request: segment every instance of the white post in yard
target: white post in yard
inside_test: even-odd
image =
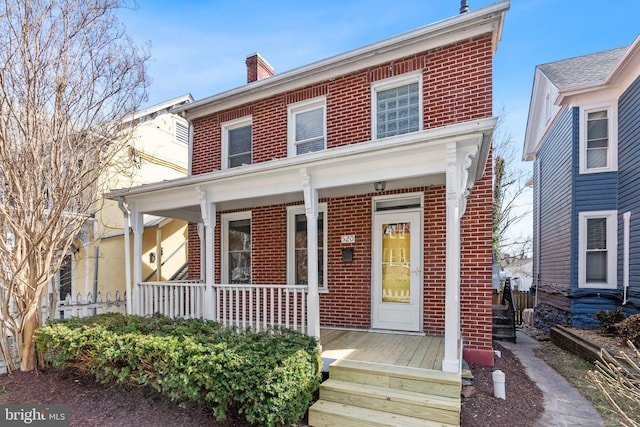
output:
[[[307,335],[317,338],[321,337],[320,336],[319,303],[318,280],[318,241],[317,237],[318,233],[317,225],[318,213],[318,195],[317,191],[312,184],[311,178],[306,169],[302,169],[301,174],[303,178],[303,189],[305,205],[305,210],[307,222],[307,258],[308,292],[307,298],[308,316],[308,326]]]
[[[143,214],[136,211],[135,207],[131,203],[129,206],[131,213],[130,218],[134,236],[133,255],[133,285],[134,293],[133,298],[134,310],[132,310],[133,314],[142,315],[147,314],[142,312],[142,303],[139,284],[142,282],[142,243],[144,228]]]

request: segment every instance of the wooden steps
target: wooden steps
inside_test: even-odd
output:
[[[502,340],[516,342],[516,331],[514,318],[512,313],[507,305],[492,305],[492,338],[495,340]]]
[[[320,385],[320,400],[309,409],[309,424],[316,427],[329,426],[459,426],[461,375],[421,369],[347,360],[338,360],[331,365],[329,379]]]

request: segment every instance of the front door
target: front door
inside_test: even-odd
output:
[[[411,331],[420,331],[421,327],[422,300],[421,296],[422,268],[422,232],[421,215],[419,211],[409,211],[401,212],[396,211],[389,213],[377,213],[374,217],[373,243],[372,290],[372,328],[381,329]]]

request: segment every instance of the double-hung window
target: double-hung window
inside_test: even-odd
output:
[[[289,105],[288,110],[288,153],[290,157],[317,151],[323,151],[326,147],[326,101],[324,97],[322,97]]]
[[[614,103],[613,106],[582,109],[580,122],[581,126],[580,133],[580,173],[608,172],[617,170],[617,112]]]
[[[252,257],[251,248],[251,212],[242,212],[240,213],[226,214],[221,216],[222,228],[222,261],[221,268],[223,284],[251,284],[251,261]]]
[[[288,208],[287,217],[287,236],[288,241],[287,250],[287,273],[288,283],[299,285],[308,285],[308,269],[307,256],[308,252],[307,243],[307,220],[304,206],[293,206]],[[327,290],[327,249],[325,235],[326,237],[327,227],[326,214],[327,208],[325,203],[320,203],[317,221],[318,263],[318,286],[320,290]]]
[[[403,75],[383,80],[372,85],[372,135],[377,139],[414,132],[422,130],[422,76],[420,72]]]
[[[617,211],[592,211],[579,213],[579,272],[578,276],[579,287],[590,288],[616,288],[617,284]]]
[[[243,117],[243,118],[223,123],[221,126],[222,130],[222,168],[224,169],[247,165],[252,163],[252,117]]]

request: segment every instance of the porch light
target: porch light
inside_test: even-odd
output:
[[[378,181],[374,182],[374,188],[376,192],[380,192],[385,190],[386,186],[386,181]]]

